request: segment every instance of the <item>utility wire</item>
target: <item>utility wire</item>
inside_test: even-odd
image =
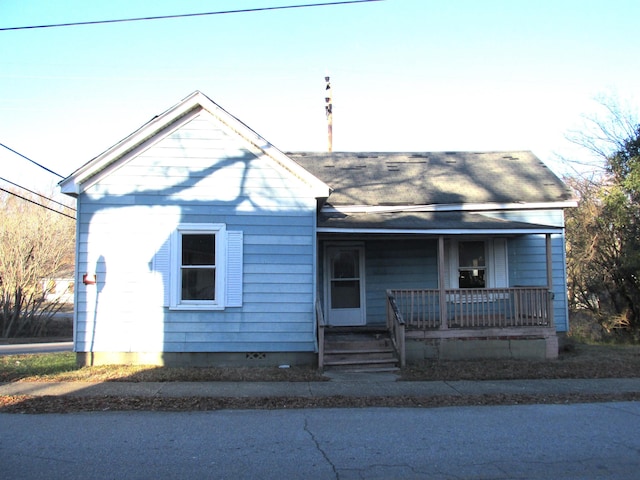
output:
[[[31,190],[27,188],[17,184],[2,177],[0,177],[0,180],[27,191],[32,194],[33,194],[50,201],[51,202],[59,205],[65,208],[67,208],[73,211],[77,210],[73,208],[62,203],[52,199],[44,195]]]
[[[348,0],[346,1],[339,1],[324,3],[304,4],[270,7],[266,7],[247,9],[219,11],[200,13],[182,14],[159,16],[153,16],[132,18],[78,22],[74,22],[55,24],[48,24],[27,26],[15,27],[8,27],[0,28],[1,31],[36,29],[77,26],[142,21],[182,18],[191,17],[254,12],[303,8],[311,7],[332,6],[348,4],[365,3],[375,2],[384,0]]]
[[[60,178],[64,179],[65,177],[55,172],[33,160],[24,155],[9,147],[1,143],[0,142],[0,146],[1,146],[10,151],[29,161],[34,164],[50,173],[59,177]]]
[[[69,218],[73,220],[77,219],[74,217],[44,205],[41,204],[32,200],[0,187],[0,191],[2,191],[26,201],[41,207],[59,214]]]

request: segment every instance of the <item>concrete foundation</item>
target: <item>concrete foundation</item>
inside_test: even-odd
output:
[[[191,353],[163,352],[76,352],[76,363],[80,366],[117,365],[143,365],[177,367],[271,367],[283,365],[298,366],[312,366],[317,365],[317,354],[310,352],[266,352],[230,353],[196,352]]]
[[[406,339],[407,364],[417,364],[429,360],[458,360],[500,358],[509,359],[543,360],[557,357],[558,350],[556,337],[552,338],[442,338]]]

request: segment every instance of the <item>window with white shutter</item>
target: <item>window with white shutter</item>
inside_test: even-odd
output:
[[[219,310],[229,307],[238,307],[242,305],[243,259],[243,235],[241,231],[226,231],[226,224],[180,224],[169,238],[165,241],[156,254],[153,262],[154,270],[161,274],[164,288],[163,305],[175,310]]]

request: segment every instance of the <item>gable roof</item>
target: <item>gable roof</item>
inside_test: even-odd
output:
[[[163,138],[205,110],[224,126],[229,132],[238,136],[246,143],[248,149],[261,158],[268,158],[308,185],[316,198],[327,198],[331,190],[330,187],[311,174],[235,117],[230,114],[202,93],[196,91],[163,113],[155,117],[130,135],[85,164],[59,183],[62,192],[70,195],[76,196],[102,176],[151,146],[154,142]]]
[[[423,205],[508,204],[545,204],[562,202],[570,206],[572,198],[571,192],[555,174],[541,161],[529,151],[511,152],[448,152],[378,153],[325,153],[295,152],[286,154],[334,190],[326,203],[334,207],[357,206],[369,206],[406,207]]]
[[[471,231],[502,232],[530,230],[546,231],[563,227],[492,218],[491,211],[533,209],[559,209],[576,205],[571,192],[535,155],[527,151],[501,152],[427,152],[387,153],[381,152],[325,153],[297,152],[284,154],[251,129],[200,92],[196,91],[72,173],[59,184],[63,193],[75,196],[115,169],[203,112],[207,112],[230,133],[237,135],[256,156],[273,161],[310,187],[315,197],[327,202],[322,208],[318,221],[319,231],[358,230],[413,231]]]

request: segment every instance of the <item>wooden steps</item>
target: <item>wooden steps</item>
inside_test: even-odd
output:
[[[326,370],[336,370],[352,372],[389,372],[398,370],[399,361],[395,353],[389,333],[385,330],[374,330],[346,331],[342,329],[336,329],[326,328],[324,338],[324,366]]]

